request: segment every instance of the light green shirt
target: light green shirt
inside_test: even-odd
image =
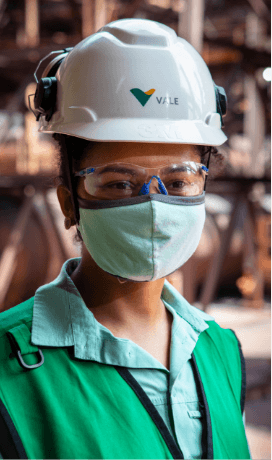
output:
[[[199,459],[202,455],[201,441],[202,429],[201,414],[199,410],[199,402],[190,359],[200,334],[209,327],[204,320],[214,320],[214,318],[189,304],[167,280],[162,291],[162,299],[165,306],[173,316],[171,342],[170,371],[146,351],[129,339],[117,338],[104,326],[96,320],[93,314],[86,306],[79,292],[70,277],[73,272],[80,262],[81,258],[73,258],[65,262],[58,277],[50,283],[42,286],[36,291],[34,305],[31,342],[36,345],[60,347],[67,346],[74,346],[74,353],[76,358],[96,361],[104,364],[123,366],[127,368],[138,382],[155,406],[183,453],[185,459]]]

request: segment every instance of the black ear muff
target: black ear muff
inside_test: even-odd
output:
[[[225,116],[227,111],[227,98],[226,93],[223,87],[222,87],[215,85],[216,102],[217,108],[217,113],[221,114],[220,115],[221,121],[221,126],[224,127],[223,116]]]
[[[64,48],[63,50],[53,51],[51,52],[40,61],[34,73],[37,84],[35,95],[33,94],[28,96],[29,105],[29,109],[33,112],[36,118],[36,121],[38,121],[41,115],[45,116],[46,121],[50,121],[51,118],[56,109],[57,95],[57,79],[55,76],[57,71],[61,64],[68,54],[73,48],[72,47],[68,48]],[[36,74],[42,62],[46,60],[51,54],[62,54],[53,59],[49,64],[42,75],[46,75],[38,81],[37,75]],[[31,96],[34,96],[34,110],[32,109],[30,99]]]
[[[50,120],[55,109],[56,104],[57,86],[57,77],[47,77],[42,79],[38,82],[34,98],[34,102],[35,110],[38,112],[37,117],[37,122],[42,114],[46,116],[46,122]]]

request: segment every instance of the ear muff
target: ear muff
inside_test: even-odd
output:
[[[223,87],[222,87],[215,85],[216,102],[217,108],[217,113],[221,114],[220,115],[221,121],[221,126],[224,127],[223,116],[225,116],[227,111],[227,98],[226,93]]]
[[[56,109],[57,95],[57,78],[55,77],[56,73],[62,62],[68,54],[73,48],[66,48],[66,49],[54,52],[51,53],[41,60],[34,74],[36,79],[37,83],[36,91],[34,97],[34,110],[32,110],[29,100],[29,106],[32,111],[36,117],[36,121],[38,121],[41,115],[45,115],[46,121],[50,121],[51,118]],[[54,58],[46,68],[44,73],[44,77],[37,81],[36,73],[42,61],[44,61],[50,54],[61,53],[61,56]]]
[[[33,94],[28,96],[30,110],[34,113],[37,122],[41,115],[45,115],[46,121],[50,121],[51,118],[56,109],[57,95],[57,86],[58,82],[55,76],[62,62],[73,48],[66,48],[62,50],[51,52],[39,62],[34,74],[37,84],[35,95]],[[76,223],[78,224],[80,217],[77,202],[75,185],[72,179],[71,173],[72,169],[72,161],[67,154],[65,164],[67,171],[69,185]],[[51,55],[56,53],[61,54],[53,59],[47,66],[42,75],[42,78],[38,81],[36,74],[39,68],[41,63]],[[34,111],[31,107],[30,100],[30,96],[34,96]]]
[[[48,78],[43,78],[38,82],[34,98],[34,103],[35,111],[37,112],[36,119],[38,121],[41,115],[45,115],[46,121],[50,120],[55,110],[56,103],[57,87],[57,81],[56,77],[46,77]]]

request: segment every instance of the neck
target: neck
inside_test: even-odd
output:
[[[137,282],[131,281],[121,282],[115,277],[107,273],[98,267],[90,256],[84,245],[83,246],[82,258],[78,268],[72,273],[71,277],[86,305],[92,312],[97,320],[112,324],[121,329],[132,330],[132,328],[142,327],[146,329],[151,328],[166,318],[166,310],[161,300],[161,294],[165,278],[148,282]]]

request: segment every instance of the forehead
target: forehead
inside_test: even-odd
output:
[[[147,167],[156,167],[157,165],[171,163],[179,161],[200,161],[200,154],[198,151],[196,146],[187,144],[142,143],[122,142],[96,142],[91,149],[86,149],[84,157],[81,163],[81,167],[84,168],[90,165],[102,165],[111,162],[118,162],[133,163]]]

